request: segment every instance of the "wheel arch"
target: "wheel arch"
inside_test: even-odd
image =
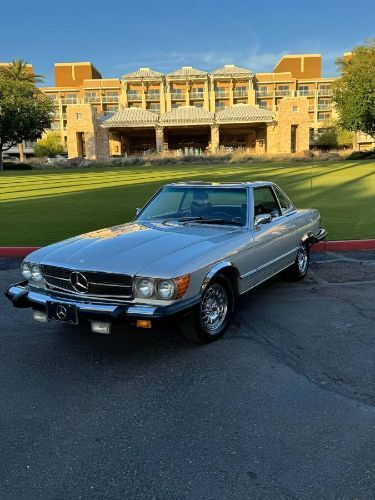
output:
[[[236,297],[239,294],[238,279],[241,276],[237,267],[233,262],[229,261],[223,261],[217,263],[210,268],[203,281],[201,287],[201,292],[202,294],[208,284],[214,276],[223,275],[229,279],[232,285],[234,294]]]

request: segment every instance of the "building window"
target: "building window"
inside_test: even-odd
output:
[[[194,102],[191,104],[197,108],[202,108],[203,110],[203,102],[201,101],[197,101],[199,102]]]
[[[57,97],[57,95],[55,94],[47,94],[48,99],[52,101],[56,101]]]
[[[329,95],[331,94],[330,85],[328,84],[320,84],[319,87],[318,91],[319,95]]]
[[[127,93],[128,100],[140,100],[140,95],[138,90],[129,90]]]
[[[326,121],[330,120],[331,116],[330,113],[322,112],[323,113],[318,113],[318,121]]]
[[[248,92],[247,86],[243,85],[244,86],[239,86],[235,87],[234,92],[234,96],[237,97],[246,97]]]
[[[76,113],[76,120],[81,120],[82,118],[82,113]]]
[[[276,92],[276,96],[286,96],[290,95],[289,85],[278,85],[277,88]]]
[[[307,96],[312,94],[313,93],[310,89],[308,85],[299,85],[298,88],[298,95],[301,96]]]
[[[89,103],[92,102],[97,102],[99,100],[96,92],[92,91],[87,91],[89,92],[85,92],[85,102]]]
[[[215,109],[215,111],[219,111],[225,108],[225,104],[226,103],[218,101],[220,102],[216,102]]]
[[[267,85],[259,85],[258,88],[257,92],[258,96],[267,96],[269,94],[268,87]]]
[[[298,112],[298,106],[293,106],[292,109],[293,112]]]
[[[259,107],[263,109],[267,109],[268,108],[268,104],[267,101],[262,100],[258,101],[258,103]]]

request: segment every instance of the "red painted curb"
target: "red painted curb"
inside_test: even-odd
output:
[[[32,252],[40,248],[41,247],[0,247],[0,257],[24,257],[31,253]]]
[[[323,241],[316,244],[311,248],[311,252],[333,251],[331,252],[340,251],[338,252],[345,251],[370,250],[375,250],[375,239],[369,239],[367,240],[354,240],[332,241]],[[0,257],[24,257],[41,247],[0,247]]]
[[[332,241],[322,241],[314,245],[311,250],[312,252],[331,251],[333,252],[365,250],[375,250],[375,239],[370,239],[366,240],[354,240]]]

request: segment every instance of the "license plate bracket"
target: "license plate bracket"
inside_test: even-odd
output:
[[[73,324],[78,324],[78,313],[77,308],[75,304],[71,304],[55,302],[47,301],[47,317],[49,321],[58,321],[65,322]]]

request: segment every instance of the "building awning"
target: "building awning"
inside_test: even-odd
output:
[[[120,127],[126,128],[127,127],[154,127],[158,120],[158,116],[156,113],[145,110],[141,108],[132,107],[130,108],[125,108],[117,112],[109,118],[103,121],[101,126],[105,128]]]
[[[214,113],[208,111],[194,106],[181,106],[161,115],[159,121],[160,125],[170,126],[203,125],[210,125],[214,123]]]
[[[216,123],[221,124],[228,123],[226,124],[239,123],[260,123],[258,122],[269,123],[274,121],[274,115],[271,111],[257,107],[258,106],[252,106],[245,104],[234,104],[234,105],[226,107],[218,112],[216,114]]]
[[[239,67],[232,64],[227,64],[215,70],[210,73],[215,77],[223,76],[226,77],[230,76],[239,77],[251,77],[255,75],[249,70],[248,69]]]

